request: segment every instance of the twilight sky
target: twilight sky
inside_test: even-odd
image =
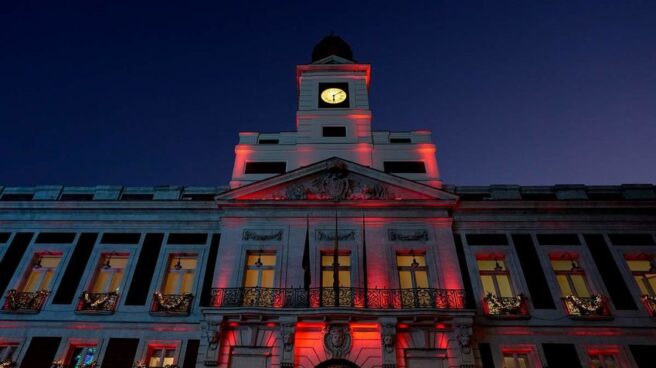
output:
[[[356,60],[372,64],[371,102],[374,130],[432,130],[444,183],[462,185],[515,184],[519,185],[656,183],[656,2],[652,1],[391,1],[223,1],[193,2],[167,1],[30,1],[8,0],[0,2],[0,186],[57,184],[70,185],[122,184],[127,185],[225,185],[229,180],[239,131],[293,131],[296,105],[295,65],[309,62],[313,45],[333,30],[352,46]]]

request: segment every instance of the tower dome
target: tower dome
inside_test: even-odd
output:
[[[312,54],[312,62],[315,62],[329,56],[334,55],[353,61],[353,53],[350,46],[340,37],[331,33],[320,41],[314,48]]]

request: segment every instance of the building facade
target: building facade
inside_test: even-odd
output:
[[[370,65],[355,62],[349,46],[336,36],[328,36],[315,47],[311,64],[297,66],[298,107],[295,131],[275,134],[240,133],[231,181],[227,187],[64,187],[60,186],[0,187],[0,367],[118,367],[282,367],[441,368],[654,367],[651,351],[656,345],[656,188],[652,185],[593,186],[567,185],[531,187],[509,186],[463,187],[442,184],[430,132],[373,132],[369,105]]]

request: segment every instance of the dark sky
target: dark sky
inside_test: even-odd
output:
[[[290,131],[295,129],[295,65],[309,62],[312,47],[332,30],[349,42],[357,60],[372,64],[371,102],[376,130],[432,129],[444,183],[463,185],[517,184],[521,185],[656,183],[656,2],[652,1],[389,1],[213,1],[205,3],[181,1],[29,1],[5,0],[0,2],[0,185],[85,185],[108,184],[141,185],[225,185],[229,179],[238,131]]]

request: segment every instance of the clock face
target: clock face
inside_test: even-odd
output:
[[[347,97],[347,93],[343,89],[339,88],[327,88],[321,92],[320,96],[322,101],[329,104],[339,104],[345,101]]]

